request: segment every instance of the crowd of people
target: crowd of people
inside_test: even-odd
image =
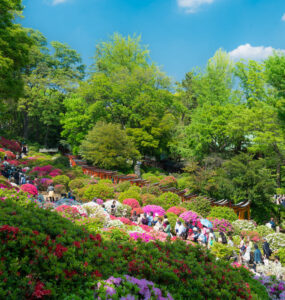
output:
[[[281,206],[285,207],[285,195],[274,195],[273,200],[274,198],[275,203],[278,205],[283,205]]]
[[[240,243],[236,246],[231,235],[227,235],[222,231],[214,232],[213,228],[209,228],[203,225],[199,220],[187,222],[184,222],[178,218],[173,231],[166,214],[162,217],[152,212],[149,213],[137,214],[135,210],[129,219],[134,223],[140,225],[145,225],[153,227],[154,230],[166,233],[170,237],[176,236],[178,238],[192,241],[208,248],[209,250],[213,245],[216,242],[233,247],[233,258],[236,263],[242,264],[256,272],[256,266],[267,263],[272,253],[268,242],[264,237],[262,241],[262,249],[259,249],[258,244],[251,241],[249,237],[240,236]],[[111,214],[115,216],[116,212],[116,201],[113,201],[111,208]],[[276,226],[272,217],[269,223],[268,221],[268,226],[275,230]],[[281,267],[279,256],[275,256],[274,261],[277,267]],[[101,205],[105,209],[104,204]]]

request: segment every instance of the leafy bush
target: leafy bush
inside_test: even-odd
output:
[[[125,181],[120,183],[116,186],[116,192],[121,192],[119,193],[127,191],[131,186],[131,183],[129,181]]]
[[[210,250],[215,256],[221,259],[229,259],[233,256],[233,252],[235,251],[238,252],[238,250],[236,248],[232,247],[229,246],[221,243],[215,242],[214,242]]]
[[[206,217],[208,216],[211,211],[211,204],[210,200],[204,197],[200,196],[201,197],[196,197],[192,199],[188,202],[185,202],[181,205],[186,208],[188,209],[186,210],[191,210],[196,212],[205,218]]]
[[[254,230],[256,226],[255,225],[252,221],[244,220],[237,220],[233,222],[232,225],[234,229],[234,233],[237,235],[239,235],[242,230]]]
[[[178,179],[177,182],[178,189],[182,189],[183,190],[187,188],[189,188],[193,185],[193,181],[191,177],[182,177]]]
[[[116,217],[130,217],[131,215],[132,208],[128,205],[121,204],[123,205],[118,206],[115,214]]]
[[[40,209],[31,204],[28,210],[9,200],[0,201],[0,252],[4,254],[1,264],[1,270],[0,279],[2,283],[0,287],[0,294],[3,299],[20,299],[31,298],[39,294],[49,296],[54,299],[63,299],[64,295],[80,294],[80,290],[89,288],[101,277],[106,279],[115,274],[120,277],[125,274],[152,281],[170,292],[174,299],[215,299],[219,297],[223,299],[231,299],[240,298],[249,299],[251,295],[246,283],[251,278],[249,274],[232,268],[227,261],[219,260],[199,247],[187,246],[183,241],[167,242],[154,241],[147,243],[124,240],[122,243],[119,239],[115,244],[112,240],[103,240],[99,234],[94,235],[53,212]]]
[[[53,161],[53,165],[59,167],[59,166],[63,166],[65,168],[69,168],[70,166],[69,158],[66,156],[64,156],[60,155],[62,156],[57,156],[55,160]]]
[[[170,224],[172,233],[175,233],[175,225],[177,221],[177,219],[180,219],[184,224],[184,220],[182,218],[178,218],[178,216],[176,214],[169,212],[167,213],[166,214],[167,218]]]
[[[265,225],[259,225],[261,226],[257,226],[255,229],[261,237],[264,237],[272,233],[274,233],[274,230],[273,229],[268,227]]]
[[[5,152],[1,152],[0,150],[0,159],[3,160],[5,156]]]
[[[128,199],[130,198],[135,199],[140,203],[140,205],[142,204],[142,200],[141,195],[137,190],[133,189],[130,188],[130,189],[126,191],[119,194],[118,199],[121,202],[123,202],[123,200]]]
[[[272,233],[268,235],[267,234],[266,238],[269,244],[272,251],[279,250],[277,249],[284,248],[285,246],[285,234],[281,233]]]
[[[276,254],[279,256],[280,260],[281,263],[284,268],[285,264],[285,247],[279,249],[278,250]]]
[[[177,206],[179,205],[181,201],[180,197],[176,194],[169,192],[165,193],[164,193],[157,198],[155,204],[162,206],[165,210],[166,210],[173,206]]]
[[[84,199],[91,200],[95,197],[98,198],[105,200],[114,198],[115,194],[114,193],[114,188],[111,184],[98,182],[100,183],[95,185],[91,185],[86,188],[84,194]]]
[[[152,173],[144,173],[142,176],[143,179],[149,181],[151,183],[159,183],[160,181],[163,177],[161,176],[157,176]]]
[[[142,201],[142,205],[150,205],[156,202],[156,196],[151,194],[142,194],[141,197]]]
[[[142,194],[151,194],[156,196],[160,196],[162,193],[162,192],[158,186],[148,185],[146,187],[145,185],[142,189]]]
[[[85,186],[86,180],[78,178],[79,179],[74,179],[69,182],[69,186],[70,190],[79,189]]]
[[[55,185],[59,184],[64,185],[66,189],[68,189],[68,185],[70,180],[69,177],[68,177],[65,175],[60,175],[55,177],[54,176],[53,181]]]
[[[164,188],[168,188],[175,187],[176,189],[177,185],[177,181],[175,177],[171,176],[168,176],[164,177],[164,178],[160,180],[159,185]]]
[[[60,194],[67,192],[66,191],[66,189],[64,185],[58,184],[59,185],[55,185],[54,189],[55,187],[55,193]]]
[[[228,207],[224,207],[214,206],[214,208],[213,206],[209,215],[209,217],[211,217],[221,219],[225,219],[230,221],[231,222],[236,221],[238,218],[236,214],[233,209],[232,209]]]

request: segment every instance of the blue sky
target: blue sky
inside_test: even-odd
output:
[[[273,49],[285,49],[285,0],[22,0],[25,7],[24,14],[25,18],[22,22],[25,27],[31,27],[39,30],[51,41],[55,40],[69,44],[81,54],[85,64],[91,65],[96,43],[106,40],[113,32],[118,32],[124,35],[141,34],[143,44],[149,45],[151,57],[167,74],[176,80],[181,80],[189,70],[197,66],[202,68],[219,47],[229,52],[234,59],[245,58],[262,59],[271,54]]]

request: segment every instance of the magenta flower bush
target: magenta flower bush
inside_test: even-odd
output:
[[[187,211],[183,213],[180,215],[180,219],[181,217],[185,222],[194,221],[198,221],[200,218],[200,216],[196,213],[192,211]]]
[[[143,208],[144,213],[148,213],[153,212],[154,215],[157,214],[160,216],[161,216],[165,215],[165,211],[161,206],[153,205],[148,205],[144,207]]]
[[[34,196],[38,195],[38,191],[36,187],[34,185],[30,184],[26,184],[22,185],[20,189],[25,192],[29,193],[30,195]]]
[[[148,242],[155,239],[154,237],[149,234],[145,233],[134,232],[130,232],[129,234],[132,239],[136,240],[140,239],[145,242]]]
[[[127,198],[129,199],[125,199],[123,202],[123,204],[128,205],[133,209],[135,208],[139,208],[140,206],[139,202],[135,199],[133,198]]]
[[[54,168],[54,167],[50,165],[45,165],[47,166],[38,166],[33,168],[30,173],[37,173],[40,177],[48,175]]]
[[[103,200],[98,198],[96,201],[97,204],[101,205],[105,202]]]
[[[54,177],[58,176],[62,174],[62,171],[59,169],[56,169],[52,170],[49,174],[49,176]]]
[[[177,215],[178,216],[183,213],[187,211],[184,207],[174,206],[172,207],[170,207],[167,211],[167,213],[173,213]]]
[[[53,180],[48,178],[41,178],[40,183],[44,188],[46,188],[51,184],[53,183]]]
[[[233,228],[231,224],[228,220],[222,219],[218,219],[210,218],[211,217],[207,218],[212,222],[213,226],[213,230],[216,231],[220,231],[228,233],[233,232]]]

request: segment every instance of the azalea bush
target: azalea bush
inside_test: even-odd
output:
[[[84,194],[84,198],[90,201],[91,200],[95,197],[98,198],[105,200],[113,198],[115,194],[114,193],[114,189],[113,185],[109,183],[100,182],[97,184],[88,186],[85,190]]]
[[[2,283],[0,287],[0,294],[3,299],[18,299],[33,298],[36,294],[41,297],[46,296],[56,299],[63,299],[64,295],[80,294],[80,290],[89,288],[99,279],[106,279],[113,275],[120,277],[125,274],[154,282],[161,289],[167,289],[174,299],[215,299],[219,297],[223,299],[231,299],[238,298],[249,299],[251,295],[250,287],[254,287],[248,274],[232,268],[227,261],[217,260],[202,248],[186,245],[183,241],[163,242],[156,240],[147,243],[140,241],[124,240],[123,242],[103,239],[99,234],[93,234],[88,231],[51,211],[41,209],[31,204],[28,209],[19,206],[15,200],[0,201],[0,250],[2,254],[0,279]]]
[[[121,192],[119,193],[127,191],[131,186],[131,183],[129,181],[125,181],[123,182],[119,182],[121,183],[117,184],[116,188],[116,192]]]
[[[249,237],[251,241],[255,242],[259,242],[261,240],[262,236],[261,237],[257,231],[252,231],[242,230],[240,234],[241,236],[245,237]]]
[[[143,194],[141,195],[142,205],[145,205],[143,206],[154,204],[156,201],[156,197],[155,195],[146,193],[147,194]]]
[[[130,237],[135,240],[138,240],[139,239],[143,241],[144,242],[148,242],[155,239],[154,238],[154,237],[149,234],[146,233],[132,232],[128,234],[130,235]]]
[[[211,211],[211,204],[210,200],[206,198],[201,196],[202,197],[196,197],[192,199],[188,202],[185,202],[181,205],[184,207],[188,210],[194,211],[200,215],[204,217],[207,217]]]
[[[143,187],[142,190],[142,194],[151,194],[155,196],[159,196],[163,193],[162,192],[159,187],[160,186],[149,185],[147,185]]]
[[[264,285],[267,290],[270,297],[270,299],[285,299],[285,282],[276,280],[274,277],[268,276],[263,276],[257,275],[253,278],[255,279],[261,283],[263,285]]]
[[[123,202],[124,205],[127,205],[131,207],[132,209],[140,207],[140,205],[138,201],[136,199],[128,198],[129,199],[125,199]]]
[[[66,192],[66,187],[64,185],[60,184],[54,186],[55,190],[55,193],[60,194],[61,194]]]
[[[209,218],[211,217],[207,218],[212,222],[213,226],[213,230],[216,231],[221,231],[225,233],[231,233],[233,232],[233,228],[231,224],[228,220],[222,219]]]
[[[121,202],[122,202],[126,199],[135,199],[141,204],[142,204],[141,200],[142,201],[140,192],[139,191],[141,190],[134,188],[136,187],[132,187],[126,191],[119,194],[118,200]]]
[[[113,277],[113,276],[104,281],[99,281],[96,288],[95,293],[95,297],[99,299],[148,299],[169,300],[173,300],[172,296],[167,292],[164,289],[162,290],[152,282],[145,279],[140,279],[127,275],[117,278]]]
[[[143,208],[144,213],[148,213],[152,212],[154,215],[157,214],[159,215],[157,216],[163,216],[165,214],[165,210],[161,207],[156,205],[148,205],[144,207]]]
[[[83,216],[82,215],[76,207],[72,207],[67,205],[59,205],[55,210],[63,217],[67,218],[71,220],[79,219]]]
[[[217,257],[223,259],[227,259],[227,260],[231,258],[234,254],[234,252],[238,252],[238,249],[235,248],[228,245],[222,244],[223,243],[214,242],[211,248],[210,249],[211,253],[212,253]]]
[[[274,230],[265,225],[260,225],[261,226],[257,226],[255,229],[261,237],[264,237],[272,233],[274,233]]]
[[[181,203],[181,199],[178,195],[171,192],[166,192],[168,193],[164,193],[158,197],[155,203],[156,204],[161,206],[166,210],[173,206],[177,206]]]
[[[199,220],[200,218],[200,216],[196,213],[192,211],[188,211],[183,213],[180,215],[180,219],[181,218],[186,222],[194,221],[194,222]]]
[[[160,180],[159,185],[160,186],[163,188],[168,188],[175,187],[176,189],[177,185],[177,181],[175,177],[171,176],[168,176],[164,177],[164,178]]]
[[[245,220],[237,220],[233,222],[232,221],[232,225],[234,229],[234,233],[238,235],[239,235],[242,230],[255,230],[256,225],[251,221]]]
[[[234,211],[234,210],[228,207],[222,206],[223,207],[217,206],[213,206],[215,207],[212,207],[210,214],[207,216],[220,219],[225,219],[231,222],[238,220],[238,216],[237,215]]]
[[[174,207],[170,207],[167,211],[167,213],[173,213],[178,216],[182,214],[182,213],[187,211],[186,208],[177,206],[172,206]]]
[[[57,184],[64,185],[66,189],[68,189],[68,185],[70,180],[68,176],[64,175],[57,175],[59,176],[55,176],[53,179],[54,184],[57,185]]]
[[[267,234],[266,239],[268,242],[272,251],[279,250],[277,249],[284,248],[285,246],[285,234],[281,233],[272,233],[268,235]]]
[[[36,187],[34,185],[30,184],[25,184],[21,185],[20,189],[23,191],[28,193],[33,196],[37,196],[38,195],[38,191]]]

